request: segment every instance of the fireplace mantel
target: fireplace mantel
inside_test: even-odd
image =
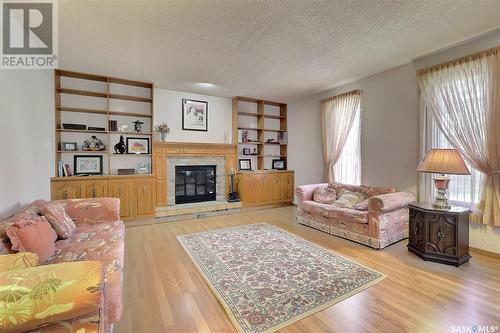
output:
[[[172,142],[165,142],[155,141],[153,144],[153,150],[154,168],[153,173],[156,179],[157,207],[167,206],[168,199],[167,196],[167,157],[180,157],[185,156],[194,157],[219,156],[225,158],[226,176],[226,193],[229,193],[230,176],[230,169],[236,170],[237,149],[237,145],[231,144],[207,143]]]

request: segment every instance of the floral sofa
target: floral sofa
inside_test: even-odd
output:
[[[409,192],[397,192],[393,187],[381,188],[348,185],[339,183],[300,185],[296,191],[298,199],[298,210],[296,219],[298,223],[309,226],[327,233],[348,239],[377,249],[381,249],[400,240],[408,237],[408,223],[409,217],[408,204],[416,200],[414,194]],[[319,187],[329,187],[333,187],[338,194],[343,190],[362,193],[369,198],[367,206],[363,209],[344,208],[331,204],[320,203],[313,200],[314,190]]]
[[[114,323],[119,321],[122,309],[122,286],[124,243],[124,226],[120,218],[119,200],[112,198],[99,198],[97,199],[58,200],[76,225],[76,229],[70,238],[55,241],[55,254],[46,262],[38,264],[38,257],[28,252],[10,253],[8,239],[1,239],[0,246],[0,300],[0,332],[20,332],[29,331],[46,333],[51,332],[112,332]],[[0,222],[0,232],[13,222],[18,214],[33,214],[46,202],[39,200],[29,205],[15,215]]]

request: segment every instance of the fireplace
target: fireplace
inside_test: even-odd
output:
[[[216,200],[216,165],[177,165],[175,168],[175,204],[190,203]]]

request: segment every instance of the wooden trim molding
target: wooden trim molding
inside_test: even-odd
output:
[[[218,156],[225,157],[226,161],[226,194],[229,193],[230,181],[230,169],[237,170],[236,162],[237,158],[237,145],[233,144],[203,143],[171,142],[165,142],[155,141],[153,144],[153,160],[155,163],[154,174],[156,181],[156,203],[157,207],[167,206],[168,199],[167,196],[167,157],[174,156]]]
[[[321,104],[332,101],[336,99],[337,99],[352,95],[359,95],[361,94],[361,90],[355,90],[329,97],[320,101],[320,105]]]
[[[473,247],[469,247],[469,249],[471,252],[475,252],[481,254],[495,258],[500,258],[500,253],[493,252],[477,248]]]
[[[439,71],[440,70],[458,65],[464,64],[470,62],[489,56],[498,54],[500,50],[500,46],[499,46],[485,50],[466,56],[455,59],[436,65],[431,66],[417,71],[418,76],[427,74],[431,72]]]

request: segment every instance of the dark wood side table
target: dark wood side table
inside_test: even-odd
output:
[[[433,208],[431,203],[413,203],[409,205],[409,237],[408,250],[425,260],[457,266],[469,261],[470,257],[469,252],[469,218],[470,210],[466,208],[456,206],[452,206],[450,210],[438,210]]]

